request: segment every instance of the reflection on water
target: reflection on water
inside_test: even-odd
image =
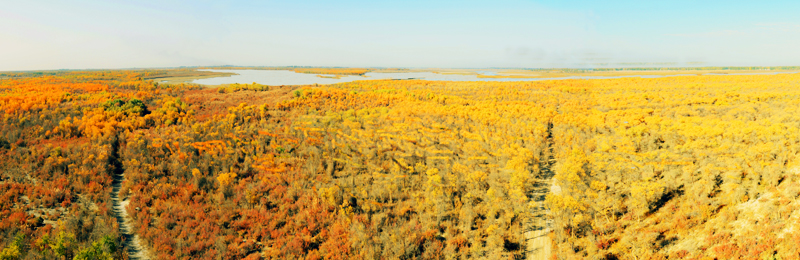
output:
[[[656,75],[635,75],[613,76],[574,76],[550,78],[479,78],[475,75],[439,74],[428,72],[390,73],[367,73],[363,76],[342,76],[339,78],[325,78],[312,74],[297,73],[292,71],[284,70],[200,70],[202,71],[225,72],[233,72],[239,74],[228,77],[207,78],[194,80],[192,83],[211,85],[229,84],[236,83],[255,83],[274,86],[281,85],[331,84],[361,80],[394,79],[416,79],[442,81],[530,81],[553,80],[576,79],[606,79],[636,77],[645,78],[675,77],[678,76],[694,76],[698,74]],[[765,74],[794,73],[796,72],[771,72],[769,73],[745,73],[717,74],[709,73],[705,75],[732,75]],[[480,71],[481,74],[488,75],[487,71]]]
[[[476,73],[487,76],[497,76],[498,74],[496,72],[488,71],[476,71]]]

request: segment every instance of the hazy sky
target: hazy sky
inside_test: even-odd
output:
[[[704,65],[800,65],[800,1],[480,1],[227,1],[221,4],[214,1],[14,1],[8,0],[0,8],[0,70],[73,69],[188,66],[205,65],[279,66],[288,65],[315,66],[446,67],[571,67],[628,66],[632,63],[666,63],[670,66],[683,66],[700,62]]]

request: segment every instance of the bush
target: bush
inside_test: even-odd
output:
[[[146,114],[149,112],[146,105],[140,100],[136,99],[132,99],[125,101],[121,99],[114,100],[110,100],[106,102],[101,105],[105,111],[113,111],[122,112],[127,115],[137,115],[141,116]]]
[[[9,149],[10,147],[10,143],[4,138],[0,137],[0,149]]]

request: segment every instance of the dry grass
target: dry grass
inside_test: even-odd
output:
[[[200,71],[169,71],[169,74],[165,75],[161,75],[149,78],[148,79],[157,81],[161,83],[171,84],[188,83],[198,79],[210,78],[223,77],[228,77],[238,74],[231,72],[222,72]]]

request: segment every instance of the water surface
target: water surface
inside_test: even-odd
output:
[[[445,74],[440,74],[429,72],[387,73],[379,73],[371,72],[367,73],[363,76],[342,76],[338,79],[334,78],[325,78],[319,77],[315,74],[295,73],[297,72],[286,70],[199,70],[201,71],[224,72],[232,72],[238,74],[227,77],[205,78],[192,81],[192,83],[211,85],[229,84],[238,83],[255,83],[275,86],[286,85],[332,84],[362,80],[396,79],[394,80],[417,79],[439,81],[529,81],[554,80],[579,79],[607,79],[636,77],[643,78],[653,78],[687,76],[696,76],[697,74],[652,75],[650,75],[592,76],[575,76],[544,78],[480,78],[475,75]],[[797,72],[761,72],[757,73],[735,73],[725,74],[707,73],[703,75],[758,75],[792,73]],[[485,71],[478,72],[485,75],[490,75],[491,72]]]

